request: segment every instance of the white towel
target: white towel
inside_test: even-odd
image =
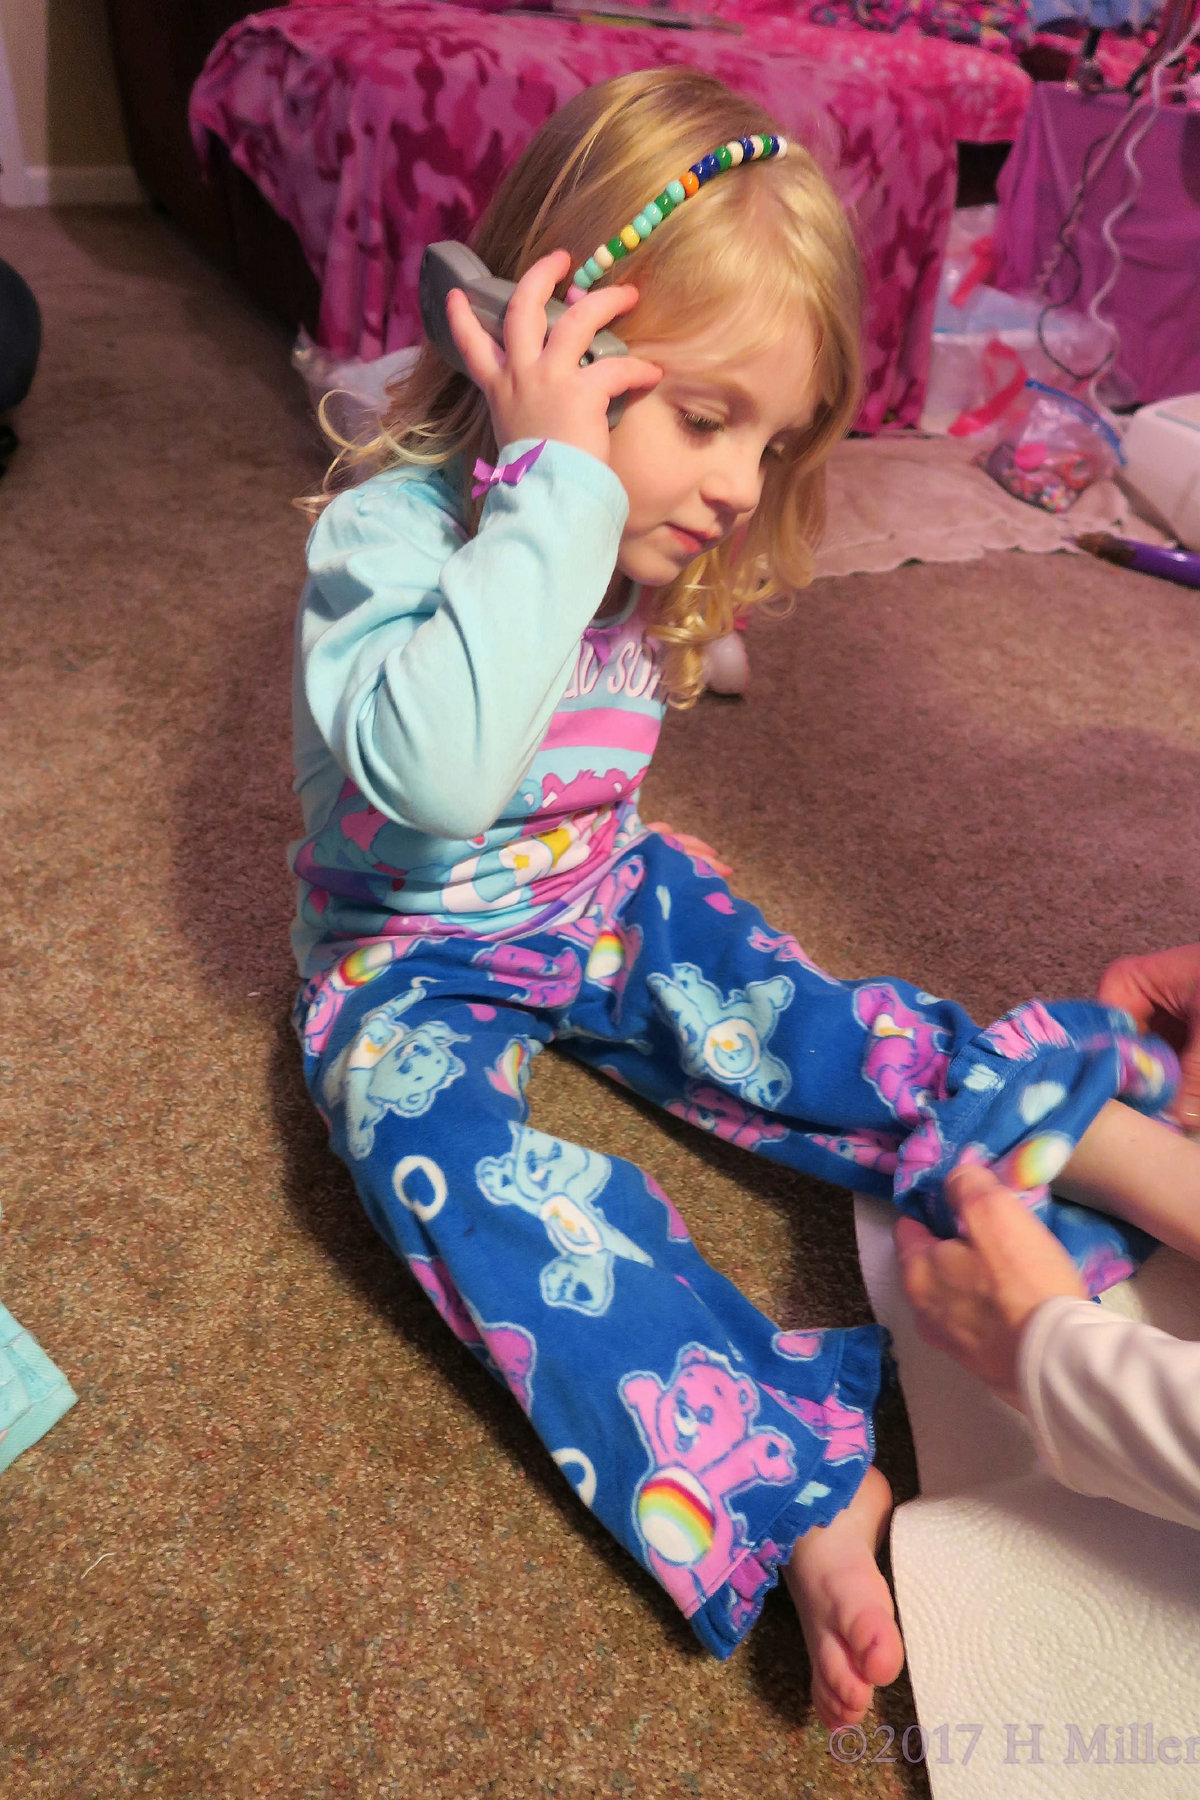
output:
[[[1039,1470],[1025,1423],[949,1359],[921,1343],[902,1292],[891,1234],[897,1213],[890,1203],[858,1197],[854,1203],[859,1251],[874,1312],[891,1330],[917,1453],[921,1498],[897,1509],[892,1528],[893,1574],[917,1715],[906,1741],[899,1730],[890,1754],[919,1756],[923,1742],[934,1800],[1195,1800],[1200,1794],[1200,1534],[1112,1503],[1076,1495]],[[1136,1279],[1105,1297],[1110,1305],[1186,1337],[1200,1338],[1200,1288],[1194,1263],[1160,1249]],[[834,1750],[847,1761],[866,1761],[881,1752],[882,1738],[838,1737]]]

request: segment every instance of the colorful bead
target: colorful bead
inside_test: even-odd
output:
[[[745,162],[786,155],[788,140],[766,132],[731,140],[707,153],[678,178],[667,183],[662,193],[646,205],[618,235],[599,246],[576,272],[567,298],[579,299],[617,261],[637,248],[686,199],[691,197],[715,175]]]
[[[568,289],[565,298],[565,303],[570,306],[575,304],[584,297],[585,290],[581,288],[578,284],[573,283]]]

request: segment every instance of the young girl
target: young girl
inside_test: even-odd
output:
[[[518,282],[500,351],[456,293],[448,318],[473,384],[424,350],[371,452],[384,470],[331,502],[312,532],[297,634],[294,742],[306,833],[291,857],[301,888],[293,939],[305,982],[296,1011],[309,1086],[378,1232],[408,1264],[449,1326],[506,1383],[578,1495],[672,1595],[710,1651],[730,1655],[783,1567],[811,1652],[815,1709],[828,1726],[855,1721],[903,1662],[890,1596],[874,1559],[891,1496],[871,1462],[881,1331],[781,1331],[700,1257],[672,1200],[636,1167],[531,1129],[524,1094],[533,1059],[549,1041],[681,1117],[772,1159],[900,1202],[949,1235],[941,1183],[958,1160],[999,1162],[1103,1286],[1131,1268],[1129,1232],[1047,1195],[1082,1132],[1116,1094],[1155,1109],[1170,1093],[1170,1051],[1138,1038],[1128,1016],[1085,1004],[1027,1007],[983,1032],[960,1009],[897,980],[837,981],[729,889],[696,845],[641,825],[636,800],[666,706],[696,698],[704,649],[746,608],[805,584],[822,521],[822,463],[857,410],[860,273],[847,221],[818,169],[760,111],[705,75],[672,68],[628,76],[582,93],[547,123],[505,181],[474,239],[489,269]],[[1110,1155],[1104,1115],[1070,1165],[1080,1191],[1152,1225],[1169,1209],[1175,1165],[1150,1193],[1124,1137]],[[580,367],[594,333],[612,324],[637,353]],[[545,341],[545,302],[570,283],[570,307]],[[606,408],[619,392],[629,400],[612,430]],[[1156,1140],[1166,1132],[1115,1107]]]

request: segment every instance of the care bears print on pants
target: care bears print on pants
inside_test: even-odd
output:
[[[651,1469],[637,1491],[633,1510],[655,1575],[684,1611],[704,1596],[713,1571],[727,1572],[741,1521],[729,1504],[729,1496],[759,1483],[787,1484],[797,1473],[790,1440],[778,1432],[754,1427],[762,1403],[755,1383],[737,1375],[729,1360],[696,1343],[683,1348],[667,1385],[652,1373],[630,1373],[620,1383],[621,1398],[639,1423],[651,1458]]]
[[[1063,1239],[1096,1287],[1128,1270],[1150,1241],[1113,1221],[1051,1199],[1046,1185],[1101,1105],[1117,1094],[1151,1112],[1168,1100],[1175,1075],[1169,1050],[1134,1034],[1126,1016],[1084,1003],[1024,1007],[984,1032],[959,1007],[895,980],[839,982],[686,854],[652,832],[634,840],[575,923],[501,944],[471,936],[349,945],[327,975],[308,982],[296,1010],[308,1083],[377,1231],[410,1268],[452,1331],[511,1391],[580,1498],[674,1598],[711,1652],[726,1657],[750,1628],[797,1537],[849,1504],[869,1463],[884,1335],[878,1327],[820,1331],[798,1320],[782,1330],[700,1256],[674,1203],[651,1178],[623,1159],[553,1137],[529,1124],[526,1088],[535,1056],[555,1038],[575,1058],[693,1124],[766,1158],[897,1202],[946,1233],[940,1182],[956,1160],[996,1162]]]
[[[558,1255],[541,1270],[539,1283],[545,1303],[596,1315],[607,1311],[614,1293],[613,1263],[616,1256],[647,1263],[650,1259],[638,1245],[609,1225],[595,1203],[610,1179],[611,1165],[606,1157],[513,1123],[513,1149],[503,1158],[483,1157],[476,1169],[477,1186],[495,1205],[518,1205],[540,1219]]]

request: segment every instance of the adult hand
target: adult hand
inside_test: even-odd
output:
[[[1018,1408],[1017,1366],[1021,1335],[1029,1319],[1044,1301],[1058,1295],[1086,1298],[1086,1290],[1069,1255],[1041,1222],[986,1169],[971,1165],[951,1172],[946,1191],[965,1235],[955,1240],[941,1240],[915,1219],[901,1218],[894,1230],[904,1290],[916,1314],[918,1332],[924,1341],[945,1352],[991,1387],[1006,1402]]]
[[[1122,959],[1108,966],[1099,984],[1098,997],[1103,1004],[1119,1007],[1131,1013],[1140,1027],[1161,1037],[1181,1054],[1182,1084],[1171,1111],[1187,1129],[1200,1128],[1200,942],[1143,956]]]
[[[462,290],[452,289],[447,300],[447,321],[468,373],[487,399],[498,449],[520,438],[552,439],[578,447],[607,463],[609,456],[608,404],[615,395],[634,389],[646,390],[657,384],[663,372],[658,365],[634,356],[601,358],[584,369],[579,364],[597,332],[637,305],[638,289],[628,284],[595,289],[569,307],[546,336],[546,304],[572,264],[566,251],[555,251],[532,265],[518,283],[505,312],[503,349],[483,330]]]

